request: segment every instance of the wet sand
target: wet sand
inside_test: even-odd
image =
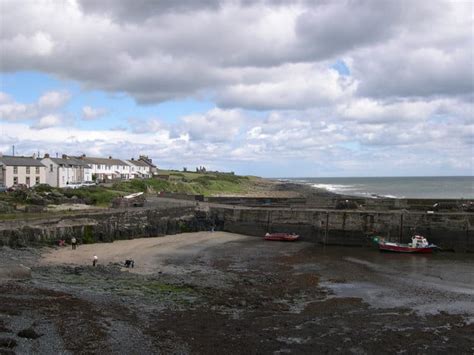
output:
[[[474,258],[468,254],[442,253],[428,256],[385,254],[366,248],[323,247],[303,242],[291,243],[267,242],[258,238],[220,232],[211,233],[201,232],[173,236],[122,241],[107,244],[81,245],[75,252],[67,248],[46,251],[40,256],[15,254],[13,262],[31,263],[32,280],[0,283],[0,338],[13,339],[17,344],[11,350],[21,354],[36,349],[40,352],[67,351],[74,353],[94,352],[123,353],[206,353],[252,354],[344,352],[349,353],[472,353],[474,349]],[[27,341],[17,335],[21,327],[33,329],[42,336]],[[137,262],[134,269],[124,269],[119,263],[130,256]],[[89,265],[95,253],[99,258],[99,267]]]

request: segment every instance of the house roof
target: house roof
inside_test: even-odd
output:
[[[148,167],[150,166],[146,163],[140,160],[127,160],[127,162],[133,165],[143,167]]]
[[[67,159],[59,158],[48,158],[50,159],[55,163],[59,165],[72,166],[74,165],[79,166],[89,167],[86,162],[76,158],[72,157],[68,157]]]
[[[146,157],[140,156],[140,158],[138,160],[143,162],[148,166],[151,168],[156,168],[156,166],[152,163],[151,159],[149,159]]]
[[[33,166],[44,167],[40,160],[36,159],[37,158],[18,156],[6,156],[4,155],[0,157],[0,162],[7,166]]]
[[[126,162],[123,161],[119,159],[105,158],[85,157],[84,157],[80,159],[82,160],[88,164],[98,164],[111,166],[114,165],[118,165],[127,166]]]

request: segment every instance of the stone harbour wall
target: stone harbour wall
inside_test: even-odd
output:
[[[218,221],[221,229],[231,232],[258,236],[262,236],[267,232],[294,232],[300,234],[302,240],[331,245],[363,246],[371,244],[374,236],[382,236],[391,241],[404,242],[410,241],[412,235],[417,234],[425,236],[430,242],[439,245],[442,249],[474,252],[474,213],[439,213],[388,211],[383,212],[375,211],[350,211],[299,209],[262,209],[224,208],[210,209],[214,220]]]
[[[161,203],[161,207],[153,206],[87,213],[76,213],[72,215],[28,220],[0,222],[0,245],[20,246],[57,243],[61,239],[69,240],[73,236],[82,243],[104,242],[122,239],[159,236],[177,233],[215,229],[259,237],[263,237],[266,232],[294,232],[300,234],[302,240],[330,245],[365,246],[370,244],[373,237],[377,235],[393,241],[408,242],[413,234],[421,234],[444,249],[466,252],[474,252],[474,213],[461,212],[457,213],[437,212],[432,213],[408,211],[374,211],[272,208],[252,208],[248,207],[190,203],[178,206],[170,202],[166,204]]]
[[[63,239],[67,241],[74,237],[81,243],[108,242],[115,240],[157,236],[209,229],[210,227],[206,216],[195,212],[194,207],[173,207],[165,209],[135,208],[120,210],[111,210],[101,213],[92,213],[83,214],[79,213],[74,215],[31,220],[0,222],[0,246],[5,245],[16,247],[20,246],[54,244]]]

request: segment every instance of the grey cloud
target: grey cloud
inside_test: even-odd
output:
[[[402,19],[403,2],[393,1],[356,1],[350,2],[336,1],[307,11],[298,18],[296,25],[296,31],[310,57],[315,58],[326,58],[346,52],[351,49],[389,39],[396,30]]]
[[[473,52],[460,48],[454,51],[445,51],[432,48],[424,48],[402,51],[399,47],[393,48],[384,47],[371,55],[367,53],[354,61],[354,76],[361,78],[358,90],[358,94],[362,96],[369,96],[381,98],[386,97],[414,97],[443,95],[452,96],[468,94],[474,92],[474,72],[472,68],[474,61]]]
[[[370,96],[379,98],[442,95],[449,96],[464,95],[472,90],[472,20],[459,3],[391,1],[300,1],[296,3],[288,1],[228,2],[207,1],[161,2],[99,1],[83,0],[79,9],[67,2],[27,2],[21,7],[10,1],[2,8],[6,14],[1,25],[2,71],[35,70],[78,81],[86,88],[128,94],[144,105],[206,94],[215,97],[221,107],[244,107],[250,109],[297,109],[339,104],[339,100],[349,100],[357,83],[359,96]],[[324,81],[313,73],[312,65],[329,67],[338,55],[349,58],[353,86],[349,88],[336,80]],[[296,74],[288,67],[309,64]],[[110,16],[125,22],[110,22]]]
[[[159,16],[167,13],[199,11],[208,10],[218,10],[222,1],[218,0],[162,0],[157,1],[145,0],[136,0],[132,1],[124,0],[79,0],[79,4],[85,13],[89,13],[103,15],[107,15],[120,22],[133,22],[144,21],[155,16]]]

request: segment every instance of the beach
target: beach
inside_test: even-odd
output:
[[[0,265],[3,269],[21,264],[31,269],[31,275],[24,274],[21,280],[3,279],[0,284],[0,348],[17,353],[37,352],[42,353],[62,352],[73,353],[112,352],[139,353],[278,353],[351,352],[366,353],[403,351],[421,353],[444,352],[470,353],[473,349],[474,310],[474,264],[469,254],[444,253],[426,256],[380,254],[377,250],[364,248],[324,247],[305,242],[287,243],[265,241],[261,238],[221,232],[200,232],[153,238],[146,238],[80,246],[74,251],[71,247],[15,250],[2,247]],[[131,257],[135,262],[134,268],[125,268],[122,262]],[[92,257],[98,255],[98,266],[92,267]]]

